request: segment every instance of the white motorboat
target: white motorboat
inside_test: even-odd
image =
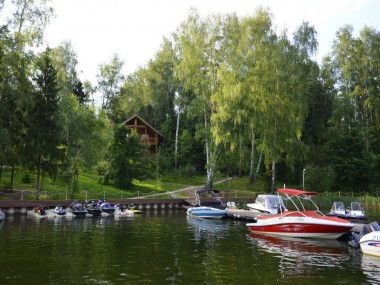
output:
[[[380,228],[379,230],[372,232],[369,233],[365,235],[361,238],[359,242],[361,250],[364,254],[380,257]]]
[[[187,209],[187,215],[192,217],[201,218],[214,218],[219,219],[225,217],[227,214],[227,206],[223,202],[221,198],[218,194],[220,192],[217,190],[209,190],[204,189],[200,190],[195,190],[195,198],[197,202],[198,206],[194,206]]]
[[[348,243],[354,247],[356,247],[360,246],[360,248],[363,254],[375,256],[380,257],[380,227],[376,221],[372,222],[363,226],[363,230],[358,234],[356,233],[352,233],[352,240]]]
[[[277,195],[263,194],[259,194],[256,198],[255,202],[253,203],[248,203],[247,206],[249,210],[263,213],[274,214],[278,214],[278,213],[286,211],[283,201],[281,196]],[[281,209],[279,208],[282,207]]]
[[[367,217],[364,210],[361,206],[359,202],[351,202],[350,207],[346,208],[345,207],[343,203],[344,202],[334,202],[330,211],[327,215],[329,216],[333,216],[345,219],[352,220],[363,220],[367,219]]]
[[[114,215],[117,216],[134,217],[135,212],[134,211],[123,206],[119,204],[115,204],[117,205],[114,205],[114,210],[115,208]]]
[[[257,222],[247,224],[251,232],[255,233],[279,236],[307,238],[336,239],[354,227],[354,224],[346,220],[335,217],[329,217],[320,212],[316,204],[311,200],[311,196],[316,195],[316,192],[312,192],[293,189],[278,189],[277,193],[285,195],[286,199],[291,201],[295,209],[291,211],[285,211],[275,215],[260,215],[256,217]],[[300,200],[305,200],[310,201],[313,206],[317,210],[306,210],[304,203]],[[296,204],[294,200],[300,202]],[[296,199],[292,199],[291,197],[295,197]]]
[[[65,217],[67,213],[65,207],[57,205],[54,209],[50,209],[46,211],[47,214],[49,218],[61,217]]]

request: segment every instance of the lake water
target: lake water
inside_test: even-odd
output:
[[[365,256],[345,243],[334,241],[298,239],[285,239],[250,235],[244,221],[227,220],[213,221],[197,219],[188,219],[184,210],[147,210],[134,218],[103,217],[99,218],[61,218],[37,220],[22,214],[10,215],[0,223],[0,284],[158,284],[291,284],[380,284],[380,258],[372,258]]]

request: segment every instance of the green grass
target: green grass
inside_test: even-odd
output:
[[[107,198],[124,198],[139,197],[145,195],[158,194],[177,190],[191,186],[200,186],[205,184],[206,180],[205,175],[185,176],[174,174],[168,175],[155,179],[149,179],[142,181],[134,180],[131,188],[126,190],[117,189],[111,185],[104,185],[99,183],[101,177],[94,172],[80,173],[78,181],[78,190],[73,194],[72,186],[59,179],[53,180],[45,175],[41,180],[41,199],[93,199],[106,197]],[[32,172],[30,175],[31,183],[22,183],[23,171],[17,168],[14,174],[13,191],[4,191],[14,194],[23,192],[23,199],[35,199],[36,176]],[[10,186],[10,169],[6,168],[3,171],[0,181],[0,191],[8,190]],[[15,199],[21,199],[17,195]],[[215,177],[216,181],[221,178]]]
[[[78,192],[72,193],[72,186],[58,179],[54,181],[48,177],[44,177],[41,181],[41,190],[40,199],[88,199],[111,198],[127,198],[138,197],[154,194],[154,198],[168,198],[167,192],[178,190],[191,186],[203,186],[206,182],[206,175],[183,176],[176,174],[167,175],[159,178],[140,181],[134,180],[131,188],[127,190],[118,189],[110,185],[103,185],[99,183],[100,177],[95,173],[81,173],[79,177]],[[237,178],[227,181],[221,175],[214,177],[214,189],[226,192],[229,197],[235,197],[254,198],[258,193],[270,193],[268,184],[262,179],[258,179],[255,184],[249,185],[247,177]],[[35,182],[36,178],[34,174],[30,174],[31,183],[22,183],[23,172],[19,169],[16,170],[14,180],[13,191],[8,191],[10,183],[10,169],[4,169],[0,181],[0,199],[35,199]],[[337,193],[327,192],[316,195],[313,200],[316,201],[321,210],[325,211],[329,210],[333,202],[338,201],[342,201],[348,206],[351,201],[357,201],[363,205],[366,209],[378,209],[380,206],[380,198],[375,195],[371,195],[359,193]],[[297,186],[289,185],[288,188],[298,188]],[[279,184],[275,189],[284,187]],[[181,192],[177,196],[182,197]],[[183,193],[184,197],[188,194]]]

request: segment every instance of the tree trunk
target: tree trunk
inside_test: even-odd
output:
[[[176,127],[175,142],[175,169],[178,169],[178,142],[179,132],[180,116],[181,111],[179,106],[178,110],[177,119]]]
[[[262,162],[263,152],[262,150],[260,153],[260,155],[259,160],[257,165],[255,175],[255,180],[257,176]]]
[[[240,179],[242,176],[242,162],[243,160],[242,155],[243,157],[242,152],[242,141],[240,133],[239,136],[239,170],[238,175]]]
[[[254,167],[255,153],[254,148],[255,150],[255,134],[253,130],[252,129],[251,144],[251,156],[250,167],[249,180],[249,184],[253,184],[255,181],[255,176],[253,171]]]
[[[36,190],[36,200],[39,200],[40,192],[40,184],[41,168],[40,170],[41,166],[41,156],[40,153],[38,157],[37,168],[37,173]]]
[[[272,171],[271,186],[271,192],[274,193],[275,191],[275,175],[276,167],[275,156],[273,153],[272,160]]]
[[[12,163],[11,172],[11,176],[10,189],[13,189],[14,173],[14,166]]]
[[[277,117],[275,117],[274,133],[273,140],[272,158],[272,172],[271,187],[271,191],[274,192],[275,192],[275,180],[276,172],[275,174],[276,168],[276,144],[277,126]]]

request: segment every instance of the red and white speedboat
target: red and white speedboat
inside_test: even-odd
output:
[[[320,212],[316,204],[311,199],[312,196],[318,193],[293,189],[277,189],[278,194],[282,194],[285,195],[285,200],[290,200],[296,210],[292,211],[285,211],[275,215],[263,215],[257,216],[257,222],[253,223],[248,223],[247,225],[252,233],[256,233],[279,236],[306,238],[336,239],[354,227],[354,224],[346,220],[335,217],[329,217]],[[309,200],[316,210],[305,210],[305,206],[301,200]],[[296,204],[294,200],[299,201]]]

